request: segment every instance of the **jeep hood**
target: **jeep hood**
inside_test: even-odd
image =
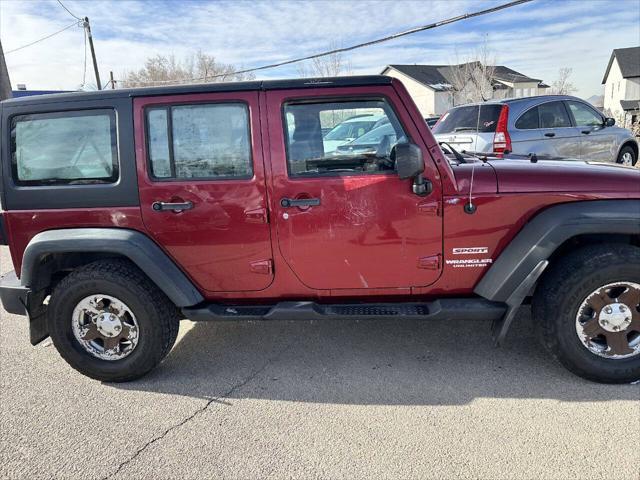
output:
[[[619,192],[622,197],[635,197],[640,198],[640,169],[608,163],[585,162],[572,160],[556,161],[539,160],[536,164],[526,160],[513,160],[504,159],[489,161],[496,174],[499,193],[546,192]]]

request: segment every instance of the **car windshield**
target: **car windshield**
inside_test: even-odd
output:
[[[344,122],[338,125],[325,135],[324,140],[345,140],[357,138],[371,129],[377,121],[372,119],[371,120],[355,121],[350,121]]]
[[[394,137],[391,139],[392,143],[395,142],[395,132],[392,125],[388,122],[387,124],[377,127],[371,130],[365,134],[353,141],[348,144],[349,145],[379,144],[383,140],[385,136],[390,135]]]
[[[491,104],[489,105],[474,105],[458,107],[452,109],[445,113],[437,124],[433,129],[433,133],[438,134],[443,134],[461,132],[465,131],[472,132],[495,132],[496,127],[502,106],[498,104]]]

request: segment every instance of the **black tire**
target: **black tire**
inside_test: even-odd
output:
[[[136,379],[146,374],[161,362],[173,346],[177,337],[180,319],[178,310],[162,291],[149,280],[136,266],[125,260],[111,259],[98,261],[79,268],[68,275],[56,286],[51,296],[48,308],[48,326],[53,343],[60,354],[74,369],[85,375],[97,380],[109,382],[123,382]],[[138,343],[128,356],[114,361],[100,359],[87,352],[74,336],[72,329],[72,311],[81,299],[97,293],[110,295],[123,301],[135,315],[138,323]]]
[[[598,244],[584,247],[566,256],[550,267],[538,286],[532,300],[532,314],[534,326],[542,343],[565,367],[578,376],[601,383],[630,383],[640,379],[640,355],[616,359],[599,356],[592,352],[583,345],[576,330],[576,316],[581,305],[588,295],[601,287],[612,283],[624,281],[640,284],[640,248],[631,245],[619,244]]]
[[[620,150],[620,151],[616,160],[618,164],[622,164],[623,162],[623,157],[626,153],[631,155],[631,165],[634,166],[636,165],[638,158],[638,156],[635,151],[631,146],[627,145]]]

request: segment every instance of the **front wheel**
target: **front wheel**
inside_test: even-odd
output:
[[[559,260],[544,276],[534,295],[532,306],[533,320],[543,343],[562,364],[575,374],[594,381],[605,383],[627,383],[640,380],[640,248],[629,245],[615,244],[600,244],[582,248]]]
[[[179,324],[178,310],[163,293],[133,264],[122,260],[103,260],[84,266],[67,275],[56,287],[51,296],[48,308],[48,321],[51,338],[60,355],[75,369],[92,378],[103,381],[121,382],[139,378],[156,366],[168,353],[176,340]]]
[[[624,146],[618,154],[617,163],[627,166],[635,166],[637,162],[637,155],[633,148],[629,146]]]

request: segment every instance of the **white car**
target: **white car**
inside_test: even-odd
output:
[[[340,146],[355,140],[383,122],[388,121],[387,116],[383,114],[366,114],[352,117],[340,123],[330,130],[323,138],[324,152],[329,153],[334,152]]]

